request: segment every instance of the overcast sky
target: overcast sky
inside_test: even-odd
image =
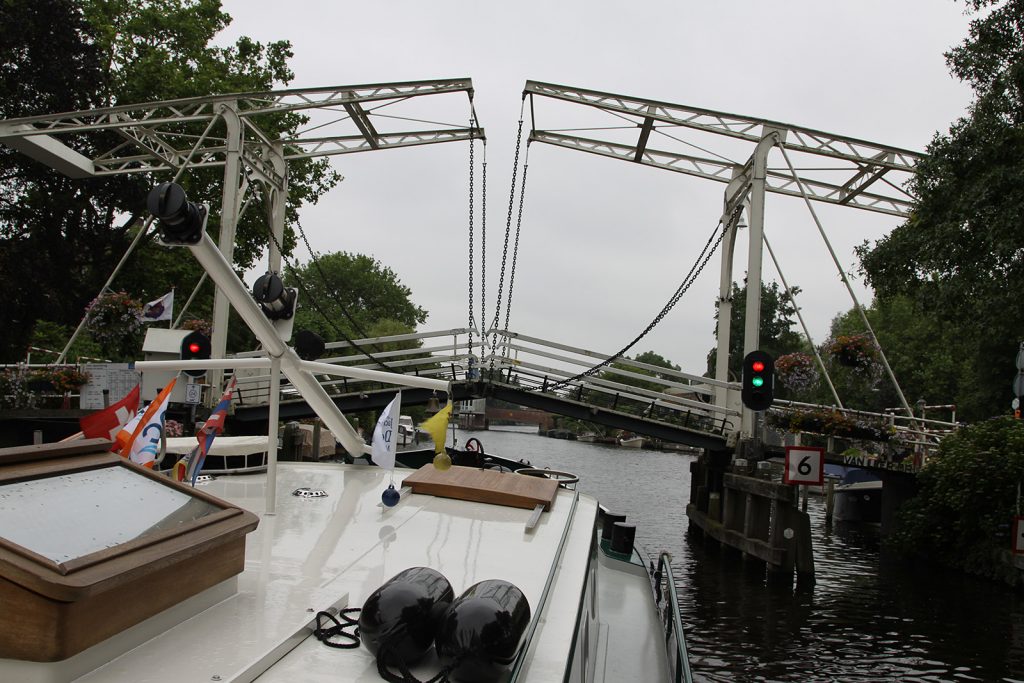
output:
[[[488,138],[488,324],[493,317],[522,89],[529,79],[775,120],[918,151],[966,110],[970,90],[949,75],[942,53],[962,40],[969,24],[961,3],[938,0],[643,2],[390,2],[224,0],[224,6],[234,19],[222,42],[246,35],[261,41],[289,39],[294,48],[292,88],[462,77],[473,78],[476,111]],[[724,184],[540,144],[530,146],[528,181],[510,325],[517,332],[605,353],[617,352],[652,320],[682,280],[719,218]],[[468,143],[454,143],[333,157],[333,164],[346,179],[317,205],[303,209],[301,222],[316,250],[370,254],[395,271],[429,315],[424,331],[467,325]],[[816,343],[824,341],[832,318],[852,305],[802,200],[769,194],[764,227],[789,283],[805,290],[798,300]],[[717,253],[699,280],[661,324],[630,353],[654,350],[688,371],[701,374],[714,339],[714,315],[720,269]],[[853,246],[878,239],[899,224],[899,219],[855,209],[817,204],[816,208],[847,272],[857,270]],[[746,268],[746,244],[740,235],[733,278],[741,280]],[[764,278],[778,280],[777,272],[765,256]],[[304,262],[309,256],[301,246],[295,255]],[[871,293],[857,285],[866,305]]]

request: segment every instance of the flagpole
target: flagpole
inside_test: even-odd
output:
[[[270,399],[268,421],[267,481],[265,495],[265,515],[276,515],[277,448],[281,367],[281,357],[272,357],[270,373]]]
[[[168,329],[173,329],[174,323],[173,309],[172,307],[171,314],[168,318]],[[172,286],[171,296],[172,304],[173,304],[174,295],[176,287]]]

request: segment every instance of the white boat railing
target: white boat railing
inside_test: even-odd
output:
[[[671,566],[672,556],[667,552],[662,552],[659,557],[657,567],[651,562],[656,604],[660,613],[665,631],[665,641],[673,674],[673,683],[693,683],[676,585]]]

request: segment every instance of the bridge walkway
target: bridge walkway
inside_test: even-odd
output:
[[[711,404],[716,385],[739,391],[738,385],[622,358],[588,374],[593,367],[608,360],[609,355],[503,330],[490,331],[486,352],[480,348],[480,333],[465,327],[446,330],[328,343],[324,362],[351,368],[383,370],[447,380],[458,413],[460,402],[483,398],[493,398],[602,426],[628,431],[669,442],[717,451],[729,448],[730,438],[740,425],[739,412]],[[955,424],[893,415],[878,415],[778,400],[772,413],[823,411],[831,417],[837,412],[859,430],[870,421],[885,426],[887,439],[919,456],[912,463],[894,461],[894,450],[881,458],[842,454],[858,441],[835,438],[836,447],[826,449],[828,462],[915,475],[923,459],[935,449],[940,438]],[[264,370],[239,370],[233,424],[236,433],[264,433],[269,412],[269,377]],[[396,386],[359,380],[322,377],[321,383],[343,413],[383,409],[395,395]],[[278,412],[283,421],[312,417],[316,414],[283,377]],[[449,398],[429,389],[402,389],[403,405],[422,405],[433,399]],[[761,436],[768,455],[780,455],[785,446],[776,431],[762,427]],[[237,355],[241,358],[260,356],[258,352]],[[810,439],[823,440],[821,434],[809,433]]]
[[[698,448],[724,449],[729,433],[739,425],[739,413],[710,405],[714,380],[629,360],[619,360],[591,376],[578,377],[586,370],[608,359],[608,355],[504,331],[490,333],[494,342],[484,354],[479,347],[469,348],[470,331],[479,342],[480,334],[467,328],[328,343],[326,353],[331,355],[318,360],[339,366],[400,372],[450,381],[452,401],[494,397],[516,404]],[[236,431],[248,433],[264,429],[269,412],[269,377],[264,370],[240,369],[232,422]],[[393,386],[351,379],[321,378],[321,383],[342,412],[383,409],[397,391]],[[302,419],[316,414],[283,378],[278,412],[282,420]],[[402,389],[403,405],[423,405],[433,398],[445,399],[429,389]],[[237,354],[237,358],[259,357],[257,353]],[[356,351],[353,345],[370,353]]]

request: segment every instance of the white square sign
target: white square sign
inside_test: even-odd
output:
[[[1016,554],[1024,554],[1024,517],[1020,516],[1015,516],[1013,526],[1014,541],[1013,544],[1013,552]]]
[[[198,404],[201,402],[202,390],[203,385],[194,383],[185,385],[185,404]]]
[[[824,449],[819,447],[787,446],[785,457],[785,468],[783,481],[787,484],[822,485],[824,478]]]

